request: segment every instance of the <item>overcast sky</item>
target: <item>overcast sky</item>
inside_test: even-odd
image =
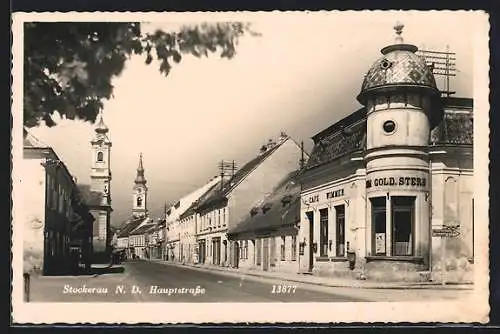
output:
[[[461,97],[472,97],[472,54],[474,25],[465,12],[357,12],[339,12],[328,15],[307,13],[275,13],[258,18],[254,15],[240,19],[253,21],[253,29],[261,33],[261,37],[246,37],[241,40],[234,59],[228,60],[213,56],[207,59],[184,57],[181,63],[175,66],[167,79],[159,73],[157,64],[145,65],[143,56],[130,59],[120,77],[114,80],[114,99],[105,102],[104,120],[110,129],[109,136],[113,143],[111,160],[113,213],[112,224],[119,225],[131,214],[133,185],[140,151],[142,152],[149,193],[148,209],[156,216],[160,215],[164,201],[171,203],[203,184],[218,173],[217,164],[221,159],[234,160],[241,166],[256,155],[261,145],[284,131],[298,142],[304,140],[307,150],[313,146],[310,137],[360,107],[355,98],[359,91],[364,74],[379,56],[381,48],[394,42],[394,24],[398,20],[405,24],[403,35],[404,41],[429,50],[446,51],[446,44],[456,54],[458,71],[450,86]],[[43,126],[32,130],[33,134],[54,148],[80,183],[89,183],[91,159],[90,142],[93,135],[93,125],[79,121],[60,120],[56,118],[57,126],[49,129]],[[157,21],[153,27],[173,27]],[[176,16],[176,23],[183,22]]]

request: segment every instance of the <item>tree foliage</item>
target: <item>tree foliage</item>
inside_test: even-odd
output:
[[[246,33],[254,35],[248,23],[233,22],[211,23],[182,27],[173,33],[159,30],[153,33],[141,33],[141,23],[133,22],[31,22],[24,25],[24,126],[33,127],[43,122],[48,126],[54,126],[53,115],[56,111],[62,116],[68,119],[79,119],[94,122],[99,112],[103,107],[103,100],[111,98],[113,92],[112,79],[122,72],[128,59],[133,55],[143,55],[148,66],[157,58],[161,74],[168,76],[173,64],[179,63],[184,55],[189,54],[199,57],[207,56],[212,53],[219,53],[221,57],[230,59],[235,55],[238,39]]]

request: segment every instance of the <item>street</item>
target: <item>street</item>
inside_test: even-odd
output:
[[[307,284],[281,281],[274,279],[249,277],[245,275],[226,275],[220,272],[202,271],[189,267],[177,266],[140,260],[126,262],[114,272],[95,275],[80,276],[46,277],[32,278],[30,301],[35,302],[223,302],[351,302],[421,300],[430,298],[455,299],[466,295],[471,291],[448,291],[365,289],[323,287]]]

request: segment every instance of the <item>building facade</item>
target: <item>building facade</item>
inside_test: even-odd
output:
[[[179,200],[173,205],[166,210],[165,216],[166,226],[165,230],[166,236],[166,253],[168,261],[175,261],[191,263],[197,262],[195,257],[196,241],[196,216],[190,208],[205,194],[219,183],[221,178],[220,175],[212,178],[205,184]]]
[[[227,232],[241,222],[250,209],[258,204],[266,196],[270,195],[277,184],[289,174],[297,169],[302,155],[302,148],[283,132],[277,141],[271,140],[261,148],[259,155],[241,168],[227,181],[222,184],[220,188],[215,188],[197,205],[195,210],[197,219],[197,238],[199,258],[199,262],[216,265],[237,267],[239,262],[239,244],[235,241],[228,241]]]
[[[418,47],[403,43],[401,36],[402,26],[396,26],[397,42],[382,49],[382,56],[372,65],[364,79],[358,100],[364,107],[312,137],[315,145],[305,172],[301,179],[303,189],[299,241],[305,252],[300,257],[300,271],[323,275],[342,275],[381,280],[429,280],[440,266],[441,239],[433,236],[433,230],[451,227],[460,229],[460,236],[446,241],[447,268],[463,279],[471,272],[473,234],[472,99],[443,97],[437,88],[433,72],[416,52]]]
[[[268,197],[264,198],[261,204],[250,209],[248,213],[242,222],[228,231],[228,237],[230,241],[234,241],[238,251],[238,268],[298,273],[298,241],[297,237],[300,220],[300,195],[301,187],[298,178],[300,171],[295,171],[285,178]]]
[[[91,162],[90,189],[83,190],[88,200],[91,212],[95,219],[94,223],[93,248],[96,258],[108,258],[112,250],[111,242],[112,234],[110,229],[112,208],[111,203],[111,181],[112,177],[111,170],[111,150],[112,144],[108,135],[109,129],[104,123],[102,115],[100,115],[98,124],[96,125],[94,138],[91,141]]]
[[[23,193],[23,212],[25,216],[23,237],[24,253],[24,272],[29,273],[35,273],[47,275],[74,273],[82,265],[90,268],[92,249],[92,230],[93,218],[73,178],[64,163],[50,147],[40,142],[25,129],[22,167],[24,176],[22,181]]]

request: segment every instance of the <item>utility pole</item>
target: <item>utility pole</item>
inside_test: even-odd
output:
[[[234,160],[231,161],[233,162],[225,162],[223,159],[218,165],[219,171],[220,169],[221,183],[221,190],[223,189],[224,185],[224,176],[227,174],[225,173],[231,171],[231,177],[233,177],[235,173],[237,166],[236,168],[236,164]]]
[[[301,143],[301,158],[299,164],[300,162],[300,170],[304,170],[303,169],[305,165],[304,147],[304,143],[302,140]]]

